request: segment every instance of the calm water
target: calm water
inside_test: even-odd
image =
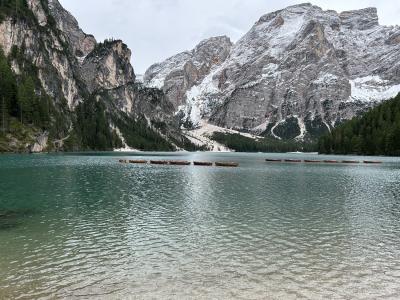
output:
[[[267,164],[263,162],[266,157],[290,157],[290,155],[240,154],[197,154],[174,155],[186,159],[232,160],[241,162],[240,168],[230,169],[201,167],[139,166],[117,164],[118,157],[111,154],[99,155],[74,155],[0,156],[0,299],[282,299],[400,299],[400,159],[390,158],[381,166],[368,166]]]

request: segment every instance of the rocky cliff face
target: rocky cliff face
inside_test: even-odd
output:
[[[34,65],[37,69],[37,75],[40,79],[43,88],[53,99],[55,103],[62,103],[65,99],[70,109],[75,106],[83,99],[79,90],[79,84],[74,75],[77,71],[75,61],[69,57],[66,47],[66,37],[55,30],[52,30],[49,24],[51,17],[42,4],[42,1],[36,0],[30,0],[26,2],[36,18],[8,17],[0,23],[0,45],[3,49],[6,55],[10,55],[13,48],[23,52],[24,59]],[[13,68],[16,74],[23,72],[21,64],[15,58],[12,64]]]
[[[216,64],[208,60],[209,69],[190,85],[180,85],[179,91],[168,94],[182,107],[176,108],[194,125],[209,122],[219,126],[287,139],[306,139],[313,138],[330,129],[344,120],[349,119],[382,101],[396,95],[400,90],[400,27],[379,26],[376,8],[371,8],[340,13],[333,11],[324,11],[319,7],[308,4],[300,4],[262,16],[255,24],[251,30],[234,45],[225,49]],[[189,53],[182,53],[160,64],[153,66],[146,72],[145,83],[152,86],[159,86],[168,93],[171,78],[190,78],[192,73],[183,67],[191,57]],[[211,43],[209,51],[214,50],[215,45]]]
[[[59,30],[65,33],[65,37],[67,38],[73,54],[80,58],[84,57],[94,50],[97,43],[93,35],[88,35],[80,28],[78,23],[76,19],[67,11],[63,8],[57,0],[48,0],[48,6],[49,10],[55,21],[55,24]],[[33,0],[29,0],[32,2],[38,2]]]
[[[54,144],[58,140],[67,143],[69,135],[74,135],[74,123],[81,121],[75,112],[81,104],[94,97],[103,103],[105,108],[105,117],[110,131],[118,132],[119,137],[125,141],[124,134],[131,134],[117,128],[116,123],[122,124],[128,129],[137,119],[145,119],[150,130],[154,131],[153,137],[159,135],[166,139],[173,138],[173,143],[184,140],[179,131],[179,123],[174,114],[173,106],[162,93],[151,88],[147,88],[135,82],[135,73],[130,63],[131,51],[121,40],[108,40],[103,43],[97,43],[94,37],[83,32],[75,18],[61,6],[57,0],[27,0],[27,7],[23,6],[14,13],[5,16],[0,22],[0,44],[9,60],[15,75],[22,77],[31,76],[40,83],[36,85],[36,93],[41,94],[43,90],[53,101],[58,114],[63,116],[65,130],[58,130],[56,136],[52,136],[53,132],[52,128],[46,128],[50,133],[46,131],[37,136],[43,137],[46,132],[46,139],[37,139],[36,144],[26,146],[33,151],[41,151],[46,149],[45,143]],[[53,119],[53,126],[60,126],[59,122]],[[134,144],[125,146],[137,148]],[[33,65],[28,70],[27,65]],[[80,124],[83,129],[85,124]],[[87,127],[93,126],[87,123]]]
[[[153,65],[147,70],[144,76],[144,81],[147,86],[162,89],[176,108],[187,103],[186,92],[193,87],[201,83],[214,67],[219,66],[226,60],[232,47],[232,43],[228,37],[222,36],[208,39],[201,42],[195,49],[181,53],[168,59],[164,62]]]
[[[115,41],[106,41],[96,46],[93,51],[88,54],[83,60],[81,66],[81,73],[89,92],[93,92],[99,89],[111,89],[126,85],[135,82],[135,76],[133,68],[130,63],[131,56],[131,52],[125,44],[121,40]]]

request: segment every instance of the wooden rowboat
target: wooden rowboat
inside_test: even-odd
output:
[[[194,166],[211,166],[214,164],[211,162],[204,162],[194,161]]]
[[[323,161],[319,160],[306,160],[303,162],[308,163],[320,163]]]
[[[303,160],[290,159],[286,159],[283,161],[290,163],[301,163],[302,161]]]
[[[282,159],[266,159],[266,162],[282,162]]]
[[[191,162],[187,161],[169,161],[170,166],[171,165],[182,166],[186,166],[191,165]]]
[[[380,161],[364,161],[365,164],[381,164],[384,162]]]
[[[145,164],[148,162],[145,160],[129,160],[129,163],[132,164]]]
[[[216,161],[215,166],[220,167],[238,167],[239,165],[239,163],[233,162],[217,162]]]
[[[360,162],[359,161],[345,160],[343,161],[342,162],[342,163],[347,164],[359,164]]]
[[[152,160],[151,159],[150,164],[159,165],[167,165],[168,163],[168,161],[162,161]]]

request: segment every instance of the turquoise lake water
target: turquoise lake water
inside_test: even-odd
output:
[[[264,158],[317,158],[311,155],[271,154],[222,154],[200,153],[174,154],[104,154],[47,155],[0,155],[0,299],[376,299],[400,299],[400,158],[378,158],[385,162],[381,165],[349,165],[266,163]],[[181,166],[124,165],[117,162],[122,158],[210,160],[217,161],[223,160],[240,162],[240,168],[226,168]],[[353,159],[349,157],[329,157],[329,159]]]

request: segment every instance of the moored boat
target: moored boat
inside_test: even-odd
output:
[[[342,163],[347,164],[358,164],[361,162],[357,161],[349,160],[346,160],[342,161]]]
[[[191,165],[191,162],[187,161],[169,161],[170,166],[171,165],[182,166],[186,166]]]
[[[214,164],[211,162],[206,162],[194,161],[194,166],[211,166]]]
[[[293,159],[286,159],[283,161],[290,163],[301,163],[302,161],[303,160]]]
[[[282,159],[266,159],[266,162],[282,162]]]
[[[150,164],[157,165],[167,165],[168,163],[168,161],[151,160],[150,163]]]
[[[238,167],[239,165],[239,163],[233,162],[217,162],[216,161],[215,166],[220,167]]]
[[[145,164],[148,162],[145,160],[129,160],[129,163],[132,164]]]
[[[336,164],[340,162],[336,160],[325,160],[322,162],[332,164]]]
[[[319,160],[306,160],[303,162],[308,163],[320,163],[323,161]]]
[[[371,161],[367,160],[363,162],[366,164],[381,164],[384,162],[380,161]]]
[[[120,158],[119,163],[124,163],[125,164],[129,162],[126,160],[121,159]]]

